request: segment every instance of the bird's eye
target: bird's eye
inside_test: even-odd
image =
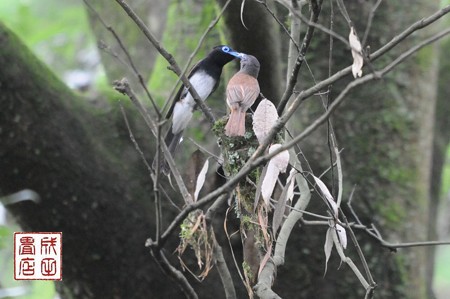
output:
[[[222,51],[226,53],[230,51],[230,48],[226,46],[224,46],[223,48],[222,46]]]

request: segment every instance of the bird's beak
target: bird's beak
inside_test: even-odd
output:
[[[240,59],[246,54],[238,52],[234,51],[229,51],[231,52],[226,52],[229,54],[239,59]]]

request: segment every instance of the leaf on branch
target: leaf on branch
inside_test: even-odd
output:
[[[325,197],[330,205],[333,211],[335,217],[336,216],[337,218],[338,212],[338,207],[333,197],[328,189],[324,183],[317,177],[313,175],[313,177],[315,181],[321,192]]]
[[[326,256],[325,267],[324,276],[326,275],[327,269],[327,264],[330,257],[333,246],[333,240],[332,229],[334,228],[329,227],[326,233],[326,237],[324,246],[325,258]]]
[[[289,176],[286,181],[286,185],[284,187],[280,197],[277,202],[275,206],[273,214],[272,225],[273,235],[276,236],[278,229],[281,225],[284,216],[286,211],[286,205],[287,201],[291,199],[290,196],[293,197],[293,193],[294,185],[292,182],[296,182],[295,181],[294,177],[296,173],[296,169],[291,169]]]
[[[194,202],[196,202],[198,198],[198,196],[204,184],[206,179],[206,175],[209,167],[209,161],[207,158],[197,178],[196,186],[194,194]]]
[[[294,179],[297,172],[293,167],[290,173],[286,185],[288,185],[287,193],[286,198],[287,196],[287,201],[292,202],[292,200],[294,196],[294,191],[296,180]],[[290,178],[290,182],[289,180]]]
[[[248,30],[249,30],[245,24],[244,21],[243,17],[245,2],[245,0],[243,0],[241,4],[240,16],[241,22],[244,28]]]
[[[194,202],[197,198],[199,193],[205,182],[206,181],[201,182],[203,178],[200,178],[200,174],[205,166],[207,159],[206,155],[200,150],[195,150],[191,155],[190,159],[188,161],[184,175],[184,180],[188,191]]]
[[[266,207],[265,207],[261,205],[258,210],[258,220],[265,242],[266,248],[269,247],[270,241],[270,239],[269,234],[267,229],[268,227],[268,215]]]
[[[274,156],[271,160],[279,170],[281,173],[285,173],[287,167],[289,163],[289,151],[285,150]],[[281,147],[281,144],[273,144],[269,149],[269,153],[273,152]]]
[[[263,178],[265,178],[267,172],[268,166],[269,165],[265,165],[261,173],[260,179],[257,186],[255,197],[254,207],[253,211],[256,211],[256,209],[258,205],[259,199],[261,195],[263,182]]]
[[[339,241],[343,248],[346,249],[347,245],[347,237],[345,228],[340,225],[341,224],[336,224],[336,229],[339,239]]]
[[[280,172],[285,173],[286,169],[289,162],[289,153],[287,150],[278,154],[271,159],[268,164],[266,173],[263,179],[261,190],[262,196],[267,206],[269,206],[270,198],[272,194],[276,184]],[[273,144],[269,149],[269,154],[282,146],[279,144]]]
[[[349,38],[349,42],[353,59],[352,69],[352,73],[354,77],[354,78],[361,77],[362,75],[362,69],[364,62],[362,54],[362,47],[360,42],[353,27],[352,26],[350,31]]]
[[[262,260],[261,261],[258,272],[258,277],[259,277],[262,271],[269,260],[270,256],[271,258],[272,248],[272,244],[270,244],[269,248],[268,248],[266,253]]]
[[[278,115],[277,110],[273,103],[267,99],[263,99],[259,104],[253,116],[253,129],[258,140],[261,145],[278,119]]]
[[[267,206],[269,206],[270,199],[280,172],[278,168],[273,164],[275,163],[271,160],[270,159],[267,169],[266,173],[263,179],[261,190],[261,194],[263,198],[266,205]]]

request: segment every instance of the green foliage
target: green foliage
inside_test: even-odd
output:
[[[58,65],[64,65],[64,69],[69,69],[77,67],[76,55],[81,51],[89,47],[86,45],[94,46],[86,16],[84,7],[79,1],[73,0],[60,1],[56,0],[26,1],[4,0],[0,2],[0,19],[17,34],[26,45],[32,49],[43,60],[47,63],[52,65],[52,69],[58,73],[63,67]]]
[[[441,194],[444,195],[449,193],[450,191],[450,145],[447,149],[447,155],[446,162],[444,165],[443,174],[442,172],[442,177]]]
[[[4,248],[8,245],[10,240],[9,236],[11,235],[11,230],[7,226],[1,225],[0,226],[0,250]]]

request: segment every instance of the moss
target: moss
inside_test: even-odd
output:
[[[429,47],[425,47],[418,51],[416,55],[416,61],[421,71],[429,71],[431,64],[432,66],[433,61],[435,58],[435,51],[434,47],[430,46]]]
[[[384,201],[377,205],[377,209],[381,218],[385,221],[385,229],[394,229],[400,225],[404,224],[407,214],[404,208],[404,204],[397,200],[391,199],[388,206]]]
[[[245,260],[242,264],[243,270],[246,275],[249,279],[249,280],[253,280],[253,274],[250,267],[246,261]]]

